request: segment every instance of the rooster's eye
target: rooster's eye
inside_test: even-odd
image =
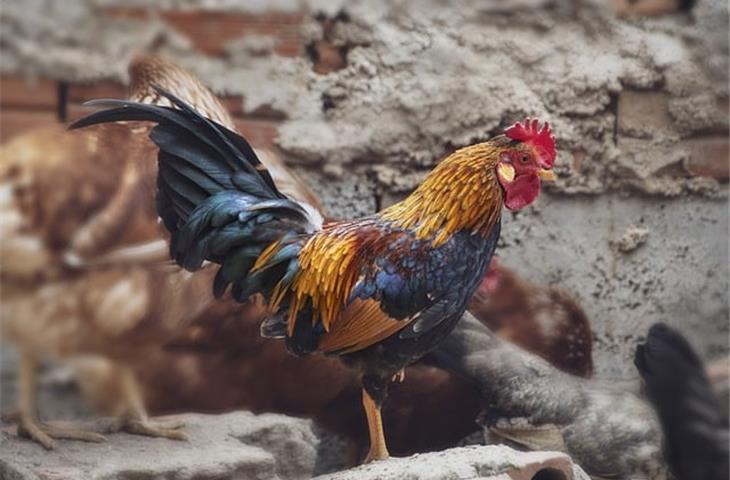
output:
[[[519,157],[520,162],[523,163],[523,164],[528,162],[530,158],[528,154],[526,153],[521,153]]]

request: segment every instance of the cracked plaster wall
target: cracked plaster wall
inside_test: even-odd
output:
[[[527,114],[551,121],[561,150],[557,162],[558,182],[548,187],[536,205],[523,212],[505,215],[502,244],[498,253],[504,263],[538,281],[555,282],[577,296],[590,315],[596,335],[596,363],[600,376],[626,376],[634,372],[630,360],[635,343],[656,320],[677,325],[708,357],[728,352],[728,217],[726,174],[704,147],[728,140],[728,18],[726,2],[700,1],[692,13],[628,21],[618,19],[605,2],[572,0],[468,1],[331,2],[286,0],[238,3],[225,0],[93,1],[6,1],[0,40],[4,49],[3,71],[71,80],[109,78],[125,81],[125,63],[136,50],[153,48],[189,66],[219,93],[243,95],[245,113],[264,107],[282,116],[277,143],[287,160],[309,179],[334,217],[369,213],[405,195],[444,154],[459,146],[485,139]],[[250,36],[230,41],[221,56],[206,56],[195,50],[191,40],[161,20],[155,13],[170,8],[246,13],[308,11],[301,28],[304,41],[325,41],[346,55],[346,67],[323,75],[314,72],[306,55],[286,59],[272,54],[273,45],[264,38]],[[153,10],[149,19],[105,17],[98,12],[120,5]]]

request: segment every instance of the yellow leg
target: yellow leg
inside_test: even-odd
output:
[[[187,440],[186,435],[179,430],[184,424],[179,421],[157,421],[149,419],[139,384],[133,371],[126,366],[116,365],[122,394],[124,398],[126,411],[112,422],[108,429],[113,432],[118,431],[123,431],[133,434],[146,436],[166,438],[174,440]]]
[[[61,426],[42,423],[38,418],[36,398],[37,390],[37,360],[31,355],[23,353],[21,358],[19,372],[19,406],[18,435],[32,439],[47,449],[52,449],[56,446],[53,438],[78,440],[92,442],[100,442],[106,440],[103,436],[97,433],[80,429],[72,426]]]
[[[364,463],[367,463],[376,460],[383,460],[389,458],[390,455],[388,451],[385,439],[380,408],[370,396],[364,388],[363,390],[363,404],[367,419],[369,432],[370,444],[370,449]]]

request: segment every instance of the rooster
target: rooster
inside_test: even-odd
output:
[[[3,341],[12,342],[20,351],[18,432],[51,449],[57,437],[100,442],[104,438],[96,432],[59,426],[39,420],[36,402],[37,365],[41,358],[72,360],[80,356],[97,355],[111,362],[112,391],[119,392],[109,413],[117,417],[110,429],[174,439],[184,439],[178,424],[148,418],[144,398],[132,367],[138,358],[150,357],[196,319],[247,313],[236,302],[214,302],[209,286],[215,274],[214,265],[192,274],[168,263],[167,233],[160,225],[153,203],[156,172],[156,147],[147,139],[148,126],[132,129],[122,125],[106,125],[84,131],[69,132],[61,125],[52,125],[19,136],[0,149],[0,213],[3,240],[0,244],[2,298],[0,317]],[[161,58],[142,56],[130,63],[130,98],[139,102],[160,103],[167,101],[150,87],[153,82],[174,90],[210,117],[232,129],[233,121],[216,97],[186,70]],[[305,204],[317,221],[319,203],[310,190],[271,153],[263,151],[262,158],[271,171],[278,188]]]
[[[78,120],[71,128],[121,121],[155,121],[150,137],[159,149],[157,209],[171,235],[170,254],[180,266],[195,271],[208,261],[221,264],[213,284],[214,295],[221,296],[230,288],[234,298],[244,303],[252,294],[263,293],[273,314],[261,324],[262,336],[285,339],[288,350],[297,356],[317,352],[338,356],[358,372],[362,386],[362,399],[369,430],[370,446],[366,462],[389,457],[380,414],[391,379],[401,378],[405,367],[432,350],[454,328],[486,271],[499,238],[502,207],[521,209],[533,201],[539,193],[541,179],[555,179],[552,169],[556,153],[554,139],[547,123],[541,128],[537,119],[515,124],[493,139],[458,150],[442,161],[409,197],[374,215],[351,221],[333,222],[323,227],[312,219],[309,211],[280,192],[246,140],[223,126],[207,118],[169,92],[158,87],[159,94],[171,101],[173,108],[116,100],[99,100],[91,104],[111,107]]]

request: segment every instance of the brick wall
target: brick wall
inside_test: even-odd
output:
[[[663,132],[672,131],[673,122],[670,112],[668,94],[659,91],[625,90],[619,94],[617,109],[617,122],[618,146],[623,151],[636,153],[637,162],[642,159],[638,152],[647,151],[654,153],[659,151],[650,140],[646,140],[646,132],[656,131]],[[682,164],[669,166],[681,168],[681,174],[692,177],[711,177],[726,183],[730,176],[730,143],[727,132],[706,132],[696,134],[689,138],[684,138],[667,148],[677,152]],[[728,109],[727,101],[723,101],[717,108],[727,113]]]
[[[116,6],[103,8],[100,13],[112,18],[141,20],[153,17],[162,19],[168,26],[188,38],[196,51],[209,56],[223,56],[225,44],[248,35],[272,39],[273,54],[288,57],[305,56],[313,62],[313,71],[323,75],[346,66],[346,49],[327,43],[329,19],[321,19],[325,39],[306,44],[301,29],[309,14],[305,12],[270,12],[258,14],[195,10],[176,11],[164,10],[153,12],[145,9]],[[62,84],[46,79],[27,80],[19,76],[5,75],[0,78],[0,142],[4,142],[23,131],[65,119],[70,122],[88,112],[81,104],[90,99],[103,97],[122,98],[126,96],[126,86],[109,81],[102,81],[92,84]],[[620,92],[617,104],[618,145],[622,150],[631,152],[634,145],[641,151],[641,132],[650,129],[662,130],[672,128],[666,93],[651,91],[629,91]],[[677,146],[685,156],[681,171],[688,176],[707,176],[723,181],[728,181],[730,145],[726,134],[708,132],[679,142]],[[264,109],[248,114],[243,113],[241,97],[224,97],[224,103],[234,116],[237,127],[254,145],[271,148],[274,144],[283,115]],[[580,169],[585,155],[583,151],[575,151],[573,169]],[[657,5],[671,4],[676,8],[673,0],[660,0]],[[616,8],[619,15],[623,15],[622,2],[618,2]],[[728,104],[717,106],[727,112]]]
[[[180,11],[164,10],[155,12],[138,8],[110,7],[102,10],[101,14],[114,18],[143,20],[154,16],[161,19],[171,28],[188,38],[196,51],[209,56],[223,56],[226,43],[248,36],[270,37],[273,45],[273,54],[286,57],[307,56],[314,62],[313,68],[319,73],[325,73],[335,68],[341,68],[344,64],[337,50],[321,41],[306,46],[302,32],[302,24],[307,18],[306,12],[291,12],[252,14],[204,11],[200,10]],[[64,84],[46,79],[29,80],[17,75],[3,75],[0,79],[0,144],[24,131],[59,121],[63,118],[67,121],[73,121],[89,111],[82,106],[85,101],[96,98],[125,98],[126,86],[110,81],[101,81],[91,84],[76,83]],[[232,96],[221,99],[233,115],[238,129],[254,144],[261,147],[272,147],[283,115],[263,109],[245,116],[242,107],[243,98]]]

